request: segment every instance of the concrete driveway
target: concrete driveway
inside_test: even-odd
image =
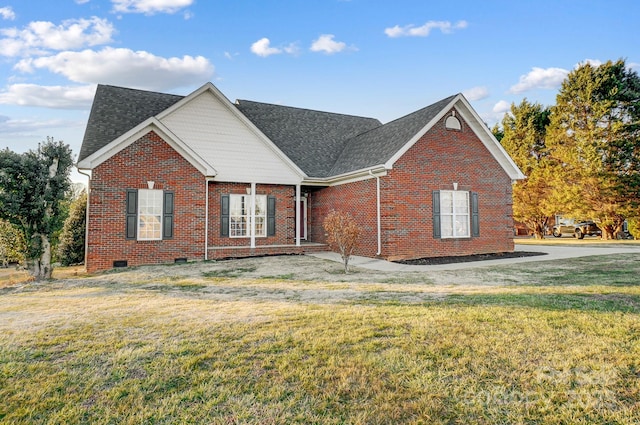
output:
[[[562,245],[558,244],[549,245],[527,244],[515,244],[515,251],[536,252],[544,253],[543,255],[504,259],[466,262],[438,265],[410,265],[394,263],[388,261],[357,256],[352,256],[349,264],[358,267],[381,271],[423,271],[456,270],[517,263],[555,260],[580,257],[620,254],[640,254],[640,245],[632,244],[627,245],[617,244],[602,244],[602,246],[571,244]],[[334,261],[342,262],[340,255],[334,252],[320,252],[322,253],[307,254],[315,257]]]

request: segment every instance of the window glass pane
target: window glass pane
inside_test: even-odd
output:
[[[163,190],[156,190],[140,189],[138,192],[138,240],[160,240],[162,237],[162,220],[163,194]]]
[[[450,191],[441,191],[440,194],[440,205],[441,213],[445,214],[449,214],[453,213],[453,193]]]
[[[440,216],[441,226],[441,238],[470,237],[470,226],[469,219],[470,215],[469,206],[469,192],[465,191],[440,191],[440,206],[441,212]]]
[[[455,212],[457,213],[464,214],[468,214],[469,207],[468,204],[468,192],[454,192],[455,194]]]
[[[262,215],[266,216],[267,203],[267,199],[266,195],[256,195],[256,216],[262,216]]]
[[[445,215],[441,216],[441,237],[452,237],[453,235],[453,224],[452,226],[453,221],[452,216],[448,215]]]
[[[469,215],[457,215],[455,223],[455,236],[461,237],[465,237],[469,236]]]

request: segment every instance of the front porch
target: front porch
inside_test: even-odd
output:
[[[330,248],[326,244],[302,241],[299,246],[294,244],[268,245],[259,245],[255,247],[243,246],[208,246],[207,259],[219,259],[240,258],[275,255],[297,255],[309,253],[313,253],[326,251]]]

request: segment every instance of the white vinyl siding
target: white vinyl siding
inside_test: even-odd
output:
[[[204,92],[190,102],[163,118],[162,122],[178,137],[196,152],[217,171],[216,179],[220,181],[241,182],[261,181],[276,184],[298,184],[301,177],[284,156],[280,156],[269,146],[269,142],[260,137],[225,105],[209,92]]]

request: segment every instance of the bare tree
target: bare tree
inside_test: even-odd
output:
[[[358,241],[361,231],[354,218],[348,213],[332,210],[324,220],[323,225],[324,229],[327,234],[327,242],[332,249],[340,254],[344,264],[345,274],[349,271],[348,267],[349,259],[358,245]]]

